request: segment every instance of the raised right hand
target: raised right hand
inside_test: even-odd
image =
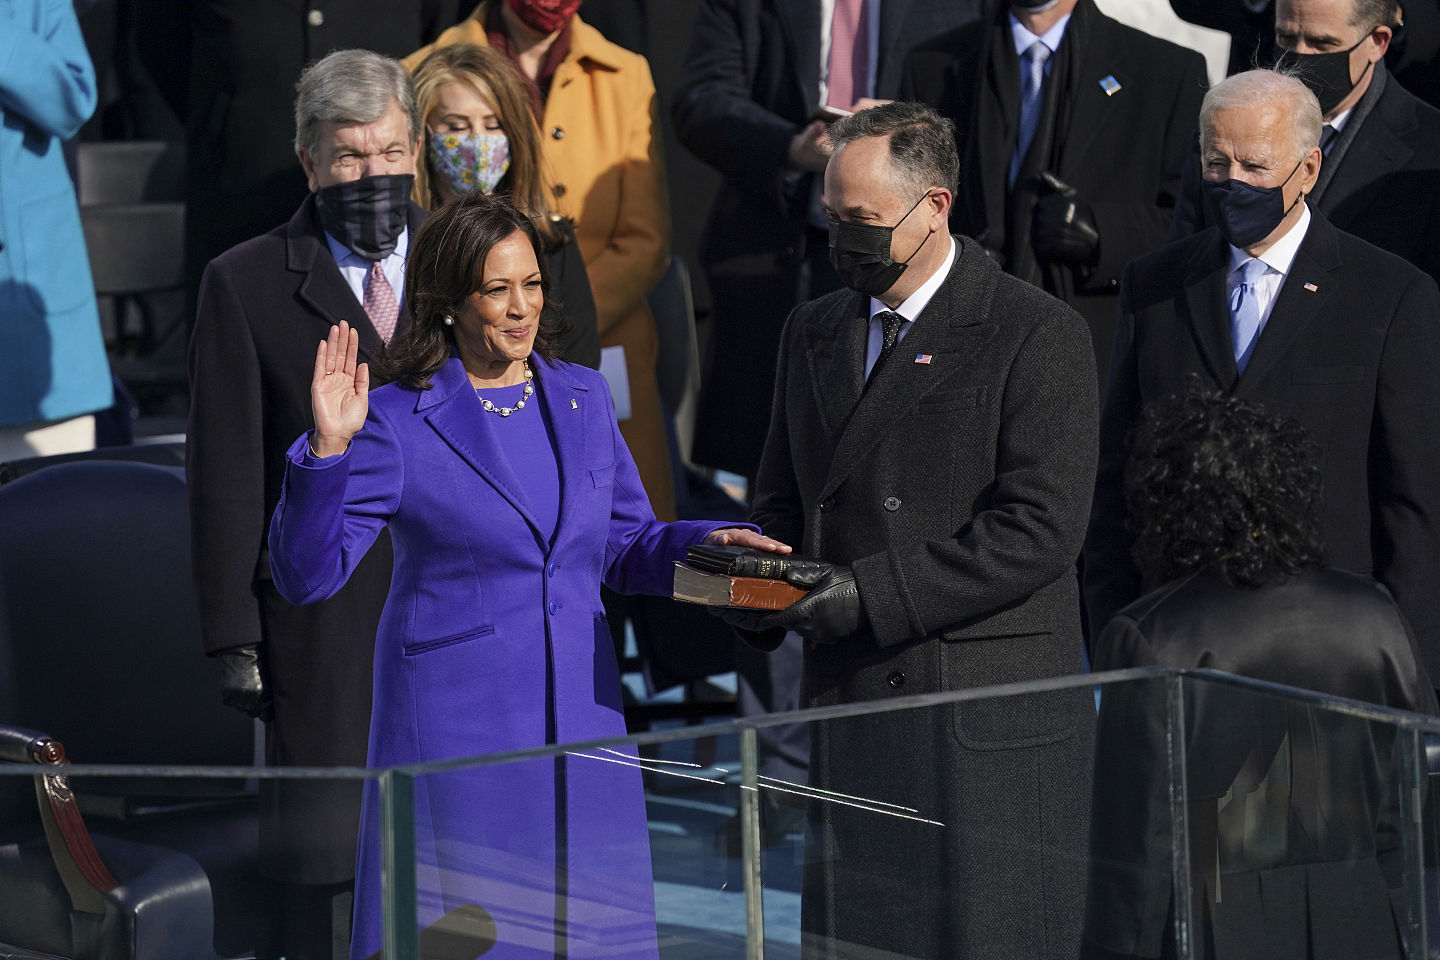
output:
[[[315,455],[326,457],[344,452],[353,436],[363,427],[368,412],[369,364],[357,364],[359,332],[343,320],[337,326],[332,326],[328,337],[319,344],[312,378],[311,395],[315,429],[312,445]]]

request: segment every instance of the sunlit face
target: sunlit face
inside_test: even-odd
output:
[[[943,214],[937,214],[938,204],[922,204],[912,211],[920,197],[892,175],[889,137],[878,136],[861,138],[845,144],[832,155],[826,169],[822,202],[827,216],[843,221],[894,227],[890,256],[895,261],[908,261],[931,234],[944,229]]]
[[[1387,50],[1391,32],[1388,27],[1379,27],[1368,34],[1351,22],[1355,0],[1277,0],[1275,17],[1276,43],[1279,48],[1299,54],[1326,54],[1349,50],[1349,75],[1351,83],[1358,83],[1365,74],[1367,66],[1380,60]],[[1333,115],[1352,107],[1364,92],[1360,86],[1331,111]]]
[[[313,192],[332,185],[378,175],[415,173],[419,147],[419,141],[410,142],[408,117],[397,102],[392,101],[389,110],[378,119],[369,123],[343,126],[327,121],[320,123],[314,154],[302,148],[299,157],[307,177],[309,189]]]
[[[457,347],[468,370],[476,370],[495,363],[517,362],[529,356],[532,351],[544,302],[541,274],[532,244],[523,231],[517,230],[492,248],[485,261],[480,285],[461,305],[455,317],[454,331]]]
[[[1309,192],[1318,171],[1318,159],[1313,159],[1314,172],[1307,170],[1313,158],[1308,154],[1298,170],[1293,125],[1284,104],[1268,104],[1258,107],[1219,109],[1214,112],[1202,132],[1201,157],[1203,179],[1217,184],[1232,178],[1259,187],[1274,187],[1283,184],[1287,210],[1301,191]]]
[[[447,80],[436,89],[435,101],[424,120],[430,133],[445,133],[466,134],[474,132],[504,132],[504,128],[492,102],[469,83],[458,80]]]

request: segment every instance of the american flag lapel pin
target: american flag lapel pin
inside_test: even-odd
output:
[[[1112,75],[1107,75],[1098,82],[1100,86],[1107,96],[1112,96],[1122,89],[1122,84]]]
[[[1318,290],[1317,285],[1311,282],[1307,282],[1303,284],[1304,289],[1310,292],[1317,292]]]
[[[917,354],[914,361],[915,364],[922,364],[929,365],[932,361],[932,355],[921,353],[923,354]]]

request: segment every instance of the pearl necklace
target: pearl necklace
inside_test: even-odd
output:
[[[516,402],[513,407],[498,407],[489,400],[479,396],[479,388],[475,388],[477,397],[481,400],[482,407],[485,411],[495,413],[502,417],[508,417],[513,413],[517,412],[525,407],[527,401],[534,393],[533,380],[534,376],[527,359],[523,361],[525,381],[522,398]]]

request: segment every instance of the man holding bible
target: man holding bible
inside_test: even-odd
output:
[[[777,645],[788,628],[805,637],[804,705],[816,707],[1072,674],[1081,668],[1081,633],[1075,572],[1095,473],[1098,419],[1093,355],[1085,322],[1067,305],[1001,271],[974,240],[947,232],[959,167],[951,124],[924,105],[895,102],[857,113],[829,128],[834,148],[823,184],[831,260],[849,288],[796,307],[782,334],[773,414],[759,471],[753,521],[828,565],[803,575],[806,597],[778,614],[725,612],[758,645]],[[1074,957],[1082,912],[1092,707],[1088,691],[1078,690],[858,716],[814,725],[811,783],[836,799],[812,801],[802,916],[807,955],[857,956],[880,949],[912,957]]]

